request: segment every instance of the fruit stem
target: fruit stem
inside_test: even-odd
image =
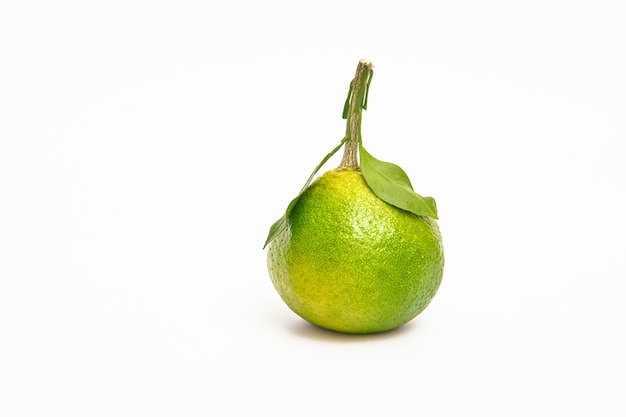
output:
[[[347,119],[346,126],[346,137],[348,138],[345,144],[343,157],[339,168],[344,169],[357,169],[359,166],[358,149],[362,139],[361,134],[361,130],[362,110],[367,108],[367,97],[373,73],[373,64],[369,60],[361,59],[358,64],[355,76],[351,83],[344,109],[343,118]]]

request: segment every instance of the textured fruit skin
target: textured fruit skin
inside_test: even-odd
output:
[[[269,246],[267,262],[270,276],[274,286],[285,303],[302,318],[320,327],[344,333],[376,333],[393,329],[411,320],[426,308],[438,290],[443,275],[444,259],[441,236],[435,219],[418,216],[390,205],[378,198],[367,185],[360,171],[351,169],[334,169],[320,177],[304,191],[289,215],[289,228],[275,238]]]

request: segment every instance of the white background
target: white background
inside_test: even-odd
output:
[[[625,305],[626,7],[622,1],[274,1],[3,1],[0,5],[0,416],[432,416],[465,415],[487,416],[626,415]],[[269,282],[262,247],[268,230],[323,156],[338,143],[346,129],[340,113],[359,58],[370,58],[376,67],[363,127],[365,145],[377,158],[395,162],[408,171],[417,192],[437,198],[446,254],[445,281],[426,312],[399,330],[378,336],[346,336],[319,330],[302,321],[284,305]]]

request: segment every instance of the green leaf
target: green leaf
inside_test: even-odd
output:
[[[273,223],[271,227],[267,238],[263,248],[264,249],[274,238],[288,227],[286,216],[287,215],[283,215],[280,219]]]
[[[343,112],[342,113],[342,117],[343,119],[347,119],[348,113],[349,112],[350,100],[352,93],[353,89],[352,84],[351,82],[349,89],[348,95],[346,100],[344,104]]]
[[[431,217],[437,220],[437,210],[435,200],[431,197],[423,197],[413,191],[412,185],[406,173],[398,166],[391,163],[378,160],[366,151],[360,143],[359,147],[361,171],[367,183],[374,193],[385,202],[418,215]]]
[[[265,248],[274,238],[285,230],[286,230],[289,225],[288,220],[291,211],[297,202],[300,196],[308,187],[317,173],[321,168],[344,144],[348,138],[346,135],[337,146],[323,158],[323,159],[316,167],[297,196],[293,199],[292,199],[287,208],[285,214],[270,227],[269,233],[263,248]]]

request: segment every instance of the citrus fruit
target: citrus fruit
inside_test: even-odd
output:
[[[435,294],[442,280],[444,259],[440,233],[436,221],[428,217],[419,216],[386,203],[374,194],[359,171],[355,169],[335,169],[324,174],[303,192],[289,216],[289,226],[270,245],[267,257],[270,276],[277,291],[288,306],[301,317],[317,326],[345,333],[375,333],[393,329],[409,321],[425,309]]]
[[[397,165],[376,159],[363,146],[361,134],[362,110],[366,109],[373,67],[370,61],[361,60],[350,86],[343,114],[347,120],[346,133],[340,144],[329,153],[314,170],[301,191],[289,204],[283,216],[271,226],[264,248],[268,246],[267,261],[269,275],[276,290],[287,305],[302,318],[320,327],[344,333],[376,333],[391,330],[411,320],[427,307],[437,292],[443,277],[444,257],[441,235],[437,223],[437,208],[434,198],[417,195],[406,173]],[[339,167],[329,171],[313,181],[317,172],[343,146],[344,155]]]

